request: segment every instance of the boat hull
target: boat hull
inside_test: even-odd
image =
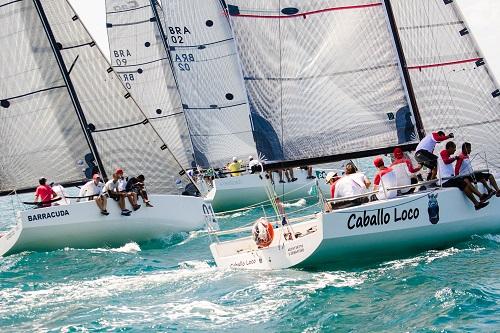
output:
[[[22,224],[23,229],[17,241],[6,254],[10,254],[27,250],[44,251],[68,247],[75,248],[91,248],[105,246],[113,247],[122,245],[130,241],[140,242],[161,237],[173,233],[190,231],[203,228],[207,222],[213,222],[211,217],[213,213],[209,204],[199,198],[169,195],[151,195],[150,199],[155,207],[147,207],[143,206],[129,216],[122,216],[117,203],[112,200],[108,200],[108,216],[102,216],[94,201],[90,201],[30,210],[20,212],[18,218]]]
[[[356,266],[382,259],[399,257],[431,249],[442,249],[455,243],[469,239],[474,234],[500,233],[500,198],[492,197],[488,206],[476,212],[472,205],[458,189],[450,188],[427,192],[422,192],[393,199],[373,202],[360,206],[337,210],[329,213],[319,213],[313,218],[293,225],[294,230],[300,230],[303,235],[291,242],[299,242],[303,244],[314,244],[309,254],[294,261],[289,260],[285,249],[291,246],[284,246],[273,241],[269,248],[257,249],[250,238],[238,240],[211,244],[211,250],[217,264],[223,267],[254,269],[277,269],[291,267],[299,267],[314,268],[329,263],[342,266]],[[271,258],[274,263],[244,265],[240,266],[236,265],[247,252],[260,258],[264,263]],[[312,225],[316,225],[318,232],[305,235],[302,230],[308,230]],[[282,237],[282,228],[275,231],[276,237]]]
[[[214,186],[207,196],[207,200],[210,200],[215,211],[220,212],[242,208],[260,203],[267,204],[268,198],[265,188],[266,182],[260,178],[258,174],[244,174],[237,177],[218,178],[214,180]],[[307,179],[307,171],[300,169],[294,169],[294,175],[298,181],[287,183],[279,183],[279,176],[275,173],[273,174],[274,180],[274,190],[278,196],[284,196],[283,200],[295,200],[308,197],[312,187],[316,184],[316,179]],[[329,170],[323,169],[314,169],[312,174],[317,177],[319,186],[324,193],[329,193],[330,189],[328,184],[325,183],[324,178]]]

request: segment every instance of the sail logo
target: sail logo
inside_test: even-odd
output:
[[[48,213],[44,213],[29,215],[28,217],[28,221],[30,222],[47,219],[53,218],[67,216],[65,215],[70,215],[68,211],[69,210],[59,210],[61,211],[56,211]]]
[[[429,201],[428,204],[428,209],[429,221],[433,224],[437,224],[439,220],[439,205],[437,199],[438,194],[428,194]]]

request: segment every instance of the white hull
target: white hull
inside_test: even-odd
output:
[[[214,180],[213,187],[206,197],[206,201],[211,201],[213,207],[216,212],[220,212],[242,208],[260,203],[268,204],[268,199],[265,188],[267,181],[260,179],[259,174],[244,174],[237,177],[218,178]],[[312,187],[316,183],[316,179],[307,179],[307,171],[299,169],[294,169],[294,175],[298,181],[287,183],[279,183],[279,178],[277,174],[273,172],[274,186],[275,193],[280,197],[284,195],[283,200],[294,200],[307,197]],[[316,176],[321,189],[325,193],[330,193],[330,186],[326,184],[324,178],[329,170],[317,169],[313,169],[313,175]]]
[[[396,257],[406,253],[415,253],[422,250],[443,248],[451,244],[468,239],[473,234],[500,233],[500,198],[492,197],[487,207],[477,212],[473,206],[458,189],[451,188],[430,192],[422,192],[389,200],[373,202],[365,205],[338,210],[328,213],[318,213],[315,218],[292,225],[295,233],[301,232],[303,236],[290,241],[284,241],[280,229],[275,229],[275,236],[273,242],[268,248],[258,249],[249,237],[227,242],[213,243],[210,247],[217,265],[223,267],[254,269],[276,269],[292,267],[315,267],[327,263],[355,265],[368,261],[385,257]],[[436,194],[439,211],[439,220],[431,222],[429,216],[435,213],[435,207],[429,209],[430,193]]]
[[[102,216],[94,201],[89,201],[45,208],[28,210],[20,212],[18,217],[22,226],[22,231],[17,241],[5,253],[10,254],[27,250],[44,251],[68,247],[77,248],[90,248],[104,246],[119,246],[131,241],[141,242],[173,233],[201,229],[210,221],[205,220],[212,215],[210,204],[204,202],[201,198],[169,195],[151,195],[150,199],[155,207],[147,207],[143,206],[129,216],[122,216],[117,203],[112,200],[108,200],[108,216]],[[3,248],[4,236],[0,240],[0,248]]]

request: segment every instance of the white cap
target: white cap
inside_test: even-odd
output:
[[[232,158],[233,162],[237,162],[237,157],[234,157]]]
[[[332,172],[328,172],[325,178],[325,182],[328,183],[332,178],[333,180],[333,178],[338,176],[337,173],[338,172],[330,171]]]
[[[248,158],[248,160],[253,160],[253,156],[251,154]]]

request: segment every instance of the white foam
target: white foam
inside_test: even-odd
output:
[[[295,202],[290,203],[284,203],[283,206],[286,207],[304,207],[306,204],[307,203],[305,199],[303,198]]]

